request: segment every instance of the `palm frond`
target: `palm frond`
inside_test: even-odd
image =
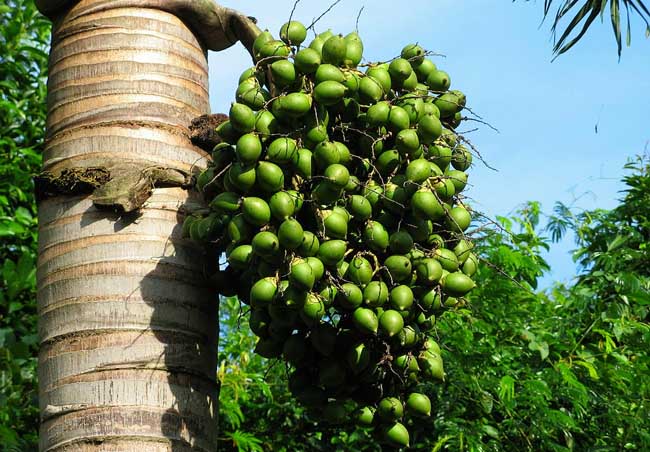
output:
[[[562,0],[558,2],[553,0],[544,0],[543,12],[545,19],[550,16],[553,5],[559,3],[559,5],[555,11],[551,30],[554,40],[553,51],[556,57],[566,52],[579,42],[599,15],[603,19],[609,3],[609,9],[612,28],[617,46],[617,52],[620,59],[622,51],[621,8],[625,8],[626,32],[626,46],[631,45],[631,30],[630,13],[635,14],[642,19],[646,26],[645,36],[650,38],[650,9],[646,4],[648,0]],[[557,32],[561,27],[561,23],[568,15],[576,10],[572,18],[557,38]]]

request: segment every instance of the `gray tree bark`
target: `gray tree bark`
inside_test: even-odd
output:
[[[88,194],[50,196],[39,203],[38,309],[40,341],[39,369],[41,417],[40,451],[216,451],[218,389],[216,381],[218,316],[217,299],[207,280],[212,262],[201,246],[181,237],[184,206],[197,202],[196,194],[181,187],[155,188],[141,209],[128,213],[99,209]],[[202,0],[194,5],[212,8],[212,32],[196,33],[199,14],[189,1],[108,0],[54,1],[36,2],[54,22],[49,69],[47,134],[43,169],[55,175],[69,168],[107,167],[115,178],[122,169],[161,167],[188,174],[205,167],[210,156],[190,143],[188,126],[195,117],[209,112],[206,48],[224,48],[241,38],[249,46],[257,28],[245,17]]]

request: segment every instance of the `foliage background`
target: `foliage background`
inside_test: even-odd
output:
[[[650,450],[650,317],[648,311],[650,304],[650,160],[647,156],[630,160],[624,181],[626,188],[616,209],[575,212],[560,203],[554,207],[552,215],[544,216],[538,203],[526,203],[514,216],[477,227],[483,265],[477,278],[478,286],[465,308],[444,312],[439,318],[437,333],[442,344],[447,376],[445,384],[423,384],[422,389],[432,397],[435,413],[429,421],[411,426],[413,450],[498,451],[595,451]],[[40,169],[40,155],[45,124],[45,87],[49,26],[29,0],[11,0],[0,6],[0,284],[0,450],[36,451],[38,416],[37,406],[35,285],[36,213],[32,178]],[[292,400],[286,388],[286,368],[253,355],[254,338],[248,331],[243,310],[236,299],[222,299],[219,379],[222,385],[220,401],[220,449],[238,451],[376,451],[381,450],[366,431],[349,426],[343,428],[318,424],[313,413],[307,413]],[[541,253],[571,230],[577,238],[575,258],[579,270],[571,286],[556,284],[549,290],[537,291],[537,281],[549,269]]]
[[[49,43],[50,23],[39,15],[32,1],[10,0],[0,5],[0,282],[0,448],[23,451],[35,449],[38,419],[36,362],[37,348],[35,292],[35,270],[37,239],[36,205],[33,193],[33,176],[40,170],[42,145],[45,126],[45,107],[47,64],[47,48]]]

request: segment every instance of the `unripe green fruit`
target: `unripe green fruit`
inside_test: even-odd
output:
[[[235,247],[227,258],[229,265],[236,269],[244,270],[244,269],[248,268],[252,259],[253,250],[251,245],[241,245],[236,247]]]
[[[445,248],[440,248],[434,251],[434,258],[439,261],[443,269],[449,272],[454,272],[458,270],[459,266],[458,260],[456,254],[452,251]]]
[[[243,199],[241,206],[244,219],[254,226],[261,227],[265,225],[270,221],[271,215],[270,209],[267,203],[263,199],[255,197],[247,197]]]
[[[471,215],[464,207],[460,206],[456,206],[449,211],[448,215],[445,219],[445,225],[453,232],[459,233],[464,231],[468,228],[471,223]]]
[[[417,95],[408,94],[401,97],[401,100],[397,103],[401,107],[409,114],[410,124],[417,124],[422,116],[425,114],[425,104],[422,98],[415,96]]]
[[[277,283],[275,279],[276,278],[269,277],[258,280],[251,288],[249,298],[250,303],[253,308],[264,307],[268,306],[274,299],[277,293]]]
[[[408,129],[410,126],[410,118],[408,113],[401,107],[395,105],[391,107],[388,118],[388,128],[392,131],[396,133],[402,130]]]
[[[331,37],[324,42],[322,49],[322,61],[325,63],[330,63],[338,66],[342,64],[346,56],[347,46],[346,42],[341,35]]]
[[[417,77],[414,71],[413,71],[406,80],[404,80],[401,84],[401,85],[402,90],[409,92],[413,92],[416,90],[418,82]]]
[[[332,211],[323,213],[324,217],[322,221],[323,231],[326,237],[337,239],[345,239],[348,231],[348,221],[346,217],[338,212]]]
[[[300,289],[307,291],[311,290],[313,288],[315,281],[315,276],[311,266],[305,261],[299,261],[291,265],[289,276],[289,280],[291,284]]]
[[[294,64],[290,61],[284,59],[273,62],[270,66],[270,70],[274,83],[279,87],[284,87],[290,85],[296,81],[296,72]]]
[[[376,414],[383,420],[388,422],[392,421],[396,421],[402,418],[404,413],[404,408],[402,402],[398,398],[394,397],[386,397],[379,402],[377,408]]]
[[[401,58],[408,60],[412,67],[416,68],[423,63],[425,54],[425,52],[423,48],[416,44],[409,44],[404,47],[401,52]]]
[[[318,53],[319,57],[322,62],[322,48],[324,44],[324,40],[318,36],[310,43],[309,47]]]
[[[385,310],[379,318],[379,329],[382,333],[388,337],[392,337],[398,334],[403,329],[404,325],[404,320],[401,314],[394,310]]]
[[[352,195],[349,199],[347,205],[350,212],[355,220],[363,221],[369,219],[372,215],[372,206],[367,199],[360,195]],[[346,189],[347,192],[347,186]]]
[[[411,347],[416,344],[418,339],[419,329],[417,329],[417,326],[407,325],[398,335],[399,342],[402,347],[407,347],[407,348]],[[412,367],[417,367],[416,365]]]
[[[343,73],[338,67],[331,64],[321,64],[318,68],[315,73],[315,83],[319,84],[325,81],[332,81],[340,83],[343,83],[345,78]]]
[[[410,440],[408,431],[404,425],[398,422],[394,422],[396,423],[385,426],[381,428],[381,435],[386,442],[393,447],[409,447]]]
[[[286,192],[282,191],[283,192],[278,192],[272,195],[269,201],[269,205],[271,213],[274,218],[278,220],[284,220],[293,215],[295,211],[295,206],[294,201],[290,194]]]
[[[300,45],[305,40],[307,35],[307,31],[304,25],[297,21],[289,21],[282,25],[280,32],[280,37],[282,41],[289,45],[296,46]]]
[[[342,240],[328,240],[321,244],[318,250],[318,256],[325,266],[335,266],[344,256],[347,249],[347,244]]]
[[[352,311],[362,305],[363,299],[363,295],[361,289],[357,285],[350,283],[346,283],[341,286],[341,289],[337,291],[336,299],[339,305],[344,309]]]
[[[419,135],[423,143],[429,144],[441,136],[442,132],[442,124],[439,119],[433,114],[425,114],[419,119],[417,129]]]
[[[473,243],[470,242],[464,239],[460,239],[456,245],[453,250],[457,257],[460,265],[462,265],[467,260],[470,255],[473,248]]]
[[[301,148],[294,154],[293,164],[296,174],[306,179],[311,178],[312,174],[312,160],[313,158],[312,153],[309,149]]]
[[[411,207],[413,214],[422,218],[435,221],[443,217],[445,212],[442,205],[434,193],[427,189],[420,189],[411,197]]]
[[[439,281],[442,276],[442,267],[440,263],[436,260],[431,258],[426,258],[419,261],[415,266],[417,278],[418,283],[426,286],[430,286],[435,284]]]
[[[316,282],[320,280],[323,276],[325,271],[325,268],[322,262],[318,258],[314,257],[308,257],[304,260],[311,266],[312,270]]]
[[[440,119],[440,112],[436,105],[434,103],[430,102],[425,102],[424,104],[424,108],[423,115],[432,115],[439,119]]]
[[[270,162],[262,161],[256,166],[256,181],[258,186],[264,191],[271,193],[279,192],[284,186],[284,175],[280,167],[275,164]]]
[[[434,315],[429,316],[421,312],[416,318],[416,322],[421,331],[428,332],[432,331],[435,326],[436,319]]]
[[[241,193],[246,193],[254,186],[256,179],[256,167],[253,165],[245,165],[238,162],[235,162],[229,170],[227,171],[225,179],[232,185],[233,189]]]
[[[460,297],[465,295],[475,287],[475,284],[470,277],[461,272],[452,272],[445,276],[442,281],[442,287],[444,292],[449,295],[455,297]]]
[[[366,406],[358,409],[354,414],[354,418],[359,425],[366,427],[372,426],[374,420],[375,408],[370,406]]]
[[[347,164],[351,162],[352,158],[351,153],[348,147],[343,143],[338,141],[334,141],[334,143],[337,149],[339,156],[339,163],[343,164]]]
[[[254,53],[258,53],[262,46],[268,42],[272,41],[274,39],[272,33],[267,30],[265,30],[259,34],[255,39],[253,43],[253,49]]]
[[[363,53],[363,44],[359,36],[355,31],[345,36],[346,48],[345,57],[343,60],[343,65],[349,68],[354,68],[361,62]]]
[[[370,203],[374,207],[379,202],[380,198],[383,193],[382,188],[376,181],[372,180],[366,184],[363,190],[363,195]]]
[[[442,358],[437,354],[426,351],[421,353],[418,357],[418,363],[420,367],[424,374],[430,378],[434,378],[439,380],[444,381],[444,368]]]
[[[218,212],[227,213],[233,213],[238,211],[241,203],[241,199],[239,195],[235,193],[231,192],[223,192],[216,196],[209,204],[210,208]]]
[[[424,182],[432,176],[432,169],[431,162],[425,159],[419,158],[421,159],[416,159],[410,162],[406,169],[405,175],[408,180],[417,184],[420,184]]]
[[[387,94],[390,92],[392,84],[391,76],[387,68],[380,66],[376,66],[368,69],[365,75],[374,79],[378,81],[382,88],[383,93]]]
[[[451,82],[449,75],[445,71],[435,70],[427,77],[426,83],[429,88],[433,91],[438,92],[443,92],[448,90],[450,86]]]
[[[425,82],[430,74],[437,69],[435,64],[428,58],[424,58],[421,64],[414,68],[414,73],[415,72],[417,76],[417,80],[420,82]]]
[[[334,142],[327,141],[323,141],[317,145],[314,149],[313,156],[317,166],[323,169],[333,164],[339,163],[340,159],[339,149]]]
[[[305,48],[297,52],[294,58],[294,64],[296,68],[300,73],[305,74],[312,74],[317,70],[321,63],[321,57],[319,52],[311,48]]]
[[[470,253],[467,259],[464,263],[462,267],[462,272],[468,276],[471,277],[477,272],[478,268],[478,263],[479,265],[478,258],[472,253]]]
[[[397,216],[401,216],[407,206],[409,198],[407,191],[403,188],[391,182],[391,183],[386,184],[385,189],[384,198],[382,198],[381,203],[385,210]],[[391,179],[395,181],[395,178]]]
[[[312,106],[312,97],[304,93],[299,92],[295,92],[280,96],[273,101],[272,108],[273,114],[279,119],[285,122],[292,123],[296,118],[300,118],[309,112]]]
[[[444,119],[453,118],[456,113],[461,111],[463,107],[462,102],[462,98],[454,92],[448,92],[443,94],[433,102],[440,111],[440,117]],[[438,91],[445,91],[442,89]]]
[[[262,152],[262,144],[256,133],[248,133],[243,135],[238,139],[236,147],[236,153],[238,160],[244,164],[249,164],[254,163],[259,160]]]
[[[381,223],[374,221],[369,221],[364,229],[363,238],[365,243],[372,251],[381,252],[385,251],[389,244],[389,234]]]
[[[280,244],[278,239],[276,235],[269,231],[263,231],[258,233],[253,237],[252,242],[253,251],[256,255],[264,257],[270,257],[274,256],[278,254],[280,250]]]
[[[427,156],[431,162],[435,163],[438,167],[444,170],[448,167],[451,161],[452,155],[452,150],[448,147],[437,145],[429,145],[428,152]]]
[[[430,185],[440,199],[442,201],[449,202],[452,198],[455,193],[455,187],[452,181],[448,178],[441,178],[439,177],[432,181]]]
[[[364,287],[372,280],[373,274],[373,270],[371,265],[369,261],[363,257],[359,256],[355,256],[350,262],[347,274],[348,278],[354,283],[360,286]]]
[[[467,184],[468,177],[466,173],[462,171],[456,170],[449,170],[447,175],[454,185],[456,193],[460,193],[464,189]]]
[[[382,86],[379,81],[371,77],[366,76],[362,78],[359,83],[359,94],[362,102],[368,103],[372,104],[377,102],[384,97],[384,92]]]
[[[289,56],[291,49],[281,41],[271,40],[262,45],[259,50],[258,55],[257,61],[267,64],[280,59],[283,59]]]
[[[310,231],[304,231],[302,241],[300,245],[297,250],[298,254],[303,257],[307,257],[316,256],[318,253],[320,245],[318,238]]]
[[[246,106],[254,110],[258,110],[262,109],[271,97],[268,91],[258,86],[248,88],[240,85],[241,87],[236,94],[236,98],[237,102]]]
[[[326,311],[323,303],[315,294],[308,294],[304,304],[300,312],[300,316],[303,321],[308,325],[312,325],[317,324],[324,315]]]
[[[345,360],[347,361],[348,365],[354,374],[358,374],[362,372],[370,363],[370,352],[367,346],[362,342],[349,349],[345,356]]]
[[[297,151],[297,145],[296,141],[290,138],[283,137],[273,140],[268,147],[266,157],[269,161],[282,164],[292,161]]]
[[[326,168],[324,172],[324,176],[327,180],[329,182],[339,189],[345,187],[349,181],[350,175],[349,170],[345,166],[335,163],[330,165]]]
[[[416,130],[412,129],[403,129],[398,132],[395,139],[395,144],[398,151],[403,155],[410,155],[414,153],[418,150],[420,146],[420,142]]]
[[[370,126],[375,127],[386,125],[388,122],[391,106],[389,102],[384,101],[378,102],[370,106],[367,111],[366,118],[367,121]]]
[[[451,164],[456,170],[465,171],[471,166],[472,162],[472,155],[470,151],[463,146],[458,146],[454,150],[452,154]]]
[[[230,123],[235,130],[245,133],[252,132],[255,126],[255,114],[251,108],[241,103],[232,103],[229,112],[229,119]]]
[[[318,84],[314,89],[314,98],[320,105],[333,105],[341,101],[345,95],[346,87],[341,83],[329,80]]]
[[[294,250],[300,247],[302,243],[304,231],[300,223],[294,219],[287,219],[281,223],[278,229],[278,238],[281,246],[288,250]]]
[[[249,223],[245,219],[243,213],[238,215],[234,216],[228,224],[226,228],[228,236],[234,244],[238,244],[243,242],[247,240],[252,237],[252,229]]]
[[[406,403],[406,410],[410,413],[416,416],[422,416],[427,417],[431,415],[431,402],[429,398],[425,395],[420,393],[411,393],[408,397]]]
[[[327,308],[331,307],[333,304],[337,294],[338,294],[338,290],[335,287],[327,285],[319,294],[323,302]],[[312,259],[317,259],[316,257]],[[322,261],[321,264],[322,266]]]
[[[390,63],[389,70],[390,75],[391,79],[401,83],[408,78],[411,74],[413,70],[410,63],[406,59],[402,58],[397,58]]]
[[[363,299],[364,303],[370,307],[379,307],[384,305],[388,301],[389,293],[387,285],[382,281],[372,281],[368,283],[363,292]]]
[[[359,307],[353,313],[352,319],[355,326],[358,330],[364,333],[369,334],[376,334],[378,330],[378,319],[375,313],[370,309]]]
[[[401,285],[396,287],[390,291],[390,303],[392,307],[399,311],[403,311],[409,309],[413,304],[414,300],[414,296],[412,291],[410,287],[406,285]]]
[[[400,155],[397,150],[386,150],[380,154],[376,161],[375,165],[377,169],[382,176],[388,176],[395,172],[396,169],[400,166],[401,162]]]
[[[256,114],[255,130],[262,141],[266,141],[270,136],[276,132],[277,128],[277,122],[275,117],[270,111],[266,110],[261,110]]]
[[[407,254],[413,247],[414,243],[413,239],[409,233],[404,230],[401,230],[394,233],[390,236],[389,246],[392,252],[399,254]]]

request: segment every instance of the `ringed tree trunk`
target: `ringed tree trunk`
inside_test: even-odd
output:
[[[75,192],[51,194],[39,202],[38,308],[40,341],[39,374],[41,416],[40,451],[216,451],[218,389],[216,380],[218,322],[216,297],[208,282],[210,258],[198,245],[180,237],[185,205],[198,202],[196,194],[181,186],[157,188],[151,168],[185,176],[205,166],[210,156],[190,143],[188,127],[193,118],[209,112],[206,49],[222,49],[241,39],[248,47],[258,30],[248,18],[204,0],[36,0],[41,11],[53,20],[48,89],[48,116],[43,169],[54,176],[97,167],[110,172],[111,182],[152,185],[132,209],[117,201],[111,211],[97,195]]]

